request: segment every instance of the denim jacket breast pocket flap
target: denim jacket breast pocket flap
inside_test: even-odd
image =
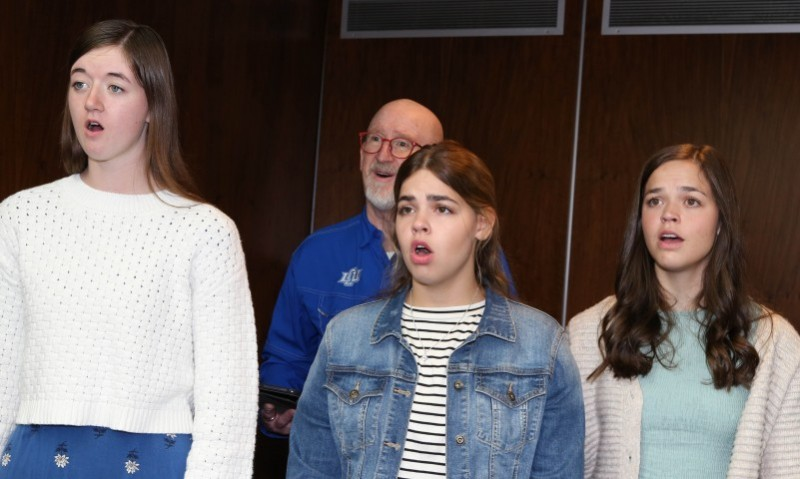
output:
[[[518,407],[533,398],[542,395],[546,393],[546,374],[528,375],[521,375],[493,372],[495,373],[480,373],[476,375],[476,391],[485,394],[494,399],[511,408]]]
[[[523,375],[506,372],[476,373],[476,410],[478,438],[498,451],[517,450],[537,435],[539,420],[546,396],[548,378],[547,373]]]
[[[383,395],[387,377],[374,376],[352,371],[335,371],[328,374],[328,380],[326,387],[330,390],[344,403],[350,405],[354,405],[366,398]]]

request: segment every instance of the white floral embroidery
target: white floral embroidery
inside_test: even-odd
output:
[[[139,463],[136,462],[132,460],[128,460],[125,464],[125,468],[127,473],[129,474],[133,474],[139,471]]]
[[[175,439],[177,436],[177,434],[166,434],[167,437],[171,439]]]
[[[5,467],[10,463],[11,459],[11,455],[8,453],[7,453],[2,456],[2,460],[0,463],[3,467]]]
[[[65,454],[57,454],[54,456],[54,460],[57,467],[61,468],[65,468],[69,463],[69,457]]]

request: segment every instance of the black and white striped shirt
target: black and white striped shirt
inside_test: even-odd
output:
[[[418,364],[418,377],[398,479],[430,479],[446,477],[446,419],[447,365],[452,352],[468,337],[476,331],[485,308],[485,300],[474,304],[457,307],[413,309],[404,304],[401,322],[402,335],[410,345]]]

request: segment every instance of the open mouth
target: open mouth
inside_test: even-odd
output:
[[[92,132],[103,131],[104,129],[100,123],[95,121],[88,121],[86,124],[86,129]]]
[[[659,236],[660,241],[670,242],[677,241],[682,241],[681,237],[673,233],[664,233]]]
[[[431,252],[427,246],[423,244],[417,244],[414,249],[414,253],[417,255],[424,256],[429,255]]]
[[[396,175],[396,171],[391,169],[388,170],[379,168],[372,168],[372,173],[373,173],[378,177],[382,179],[388,179],[392,178]]]

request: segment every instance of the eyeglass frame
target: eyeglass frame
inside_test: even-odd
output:
[[[395,158],[404,160],[413,155],[415,146],[416,147],[421,149],[423,146],[413,141],[403,137],[389,138],[383,138],[380,134],[363,131],[359,133],[359,148],[366,153],[375,154],[381,150],[383,146],[383,142],[389,142],[389,152]],[[410,141],[412,145],[408,156],[401,157],[394,154],[392,142],[396,140],[401,140]],[[363,140],[364,136],[368,135],[373,134],[381,138],[381,145],[377,151],[371,153],[365,150]]]

